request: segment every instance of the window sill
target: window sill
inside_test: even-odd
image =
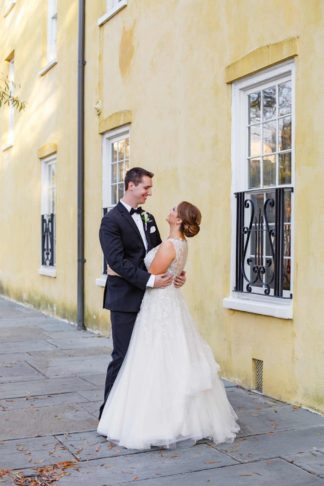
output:
[[[13,147],[13,142],[8,142],[6,145],[2,146],[2,150],[3,152]]]
[[[253,300],[246,298],[240,298],[233,296],[231,296],[223,299],[223,307],[227,309],[237,310],[251,313],[258,314],[284,319],[293,319],[293,308],[292,301],[278,303]]]
[[[49,61],[46,66],[45,66],[38,72],[39,76],[43,76],[44,75],[57,64],[57,60],[56,59],[52,59],[54,60]]]
[[[100,277],[96,279],[96,286],[103,287],[105,287],[107,276],[105,275],[101,275]]]
[[[9,4],[7,8],[4,12],[3,16],[5,17],[8,16],[11,11],[15,5],[16,4],[16,0],[12,0]]]
[[[127,6],[128,0],[123,0],[111,10],[107,12],[102,16],[99,18],[97,22],[98,26],[102,26],[103,25],[111,18],[121,10],[125,7]]]
[[[51,267],[41,266],[38,271],[39,274],[43,276],[51,277],[52,278],[56,278],[56,268],[52,266]]]

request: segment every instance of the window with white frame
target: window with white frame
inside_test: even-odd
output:
[[[233,258],[232,287],[236,296],[250,299],[268,298],[274,302],[278,298],[288,300],[292,298],[293,218],[294,166],[294,62],[288,62],[233,83],[233,129],[232,133],[233,171]]]
[[[125,175],[130,166],[130,136],[129,125],[106,133],[103,138],[103,206],[102,215],[106,214],[109,210],[117,204],[124,194],[124,181]],[[106,266],[103,262],[103,273],[106,274]]]
[[[43,267],[54,267],[56,264],[56,212],[55,207],[56,185],[55,179],[56,165],[56,156],[52,156],[42,160],[42,183],[41,188],[42,192],[41,207],[41,263]]]
[[[98,24],[99,26],[103,24],[128,4],[128,0],[106,0],[106,12],[103,16],[98,19]]]
[[[48,0],[48,19],[47,24],[48,22],[47,29],[47,61],[50,62],[56,60],[57,54],[57,0]]]

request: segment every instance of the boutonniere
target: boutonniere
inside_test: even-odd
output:
[[[145,231],[147,231],[147,227],[148,223],[152,222],[153,221],[150,215],[150,214],[145,211],[142,211],[141,216],[143,222],[145,227]]]

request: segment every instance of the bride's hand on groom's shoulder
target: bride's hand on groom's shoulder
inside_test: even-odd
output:
[[[178,288],[183,286],[185,284],[186,280],[186,272],[184,271],[182,271],[179,275],[175,277],[174,282],[174,286]]]
[[[173,275],[169,273],[163,273],[165,274],[155,275],[154,286],[154,288],[163,288],[168,286],[172,283],[173,279]]]

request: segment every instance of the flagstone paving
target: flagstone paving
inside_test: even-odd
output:
[[[27,484],[26,478],[38,478],[39,483],[75,486],[113,486],[134,483],[145,486],[195,486],[215,484],[222,486],[291,486],[324,485],[324,417],[320,415],[241,388],[224,379],[228,396],[239,417],[241,429],[234,443],[217,445],[204,440],[194,446],[189,442],[170,450],[156,449],[145,451],[127,450],[110,443],[96,433],[97,416],[102,397],[106,370],[111,350],[111,340],[90,332],[78,331],[73,324],[44,315],[36,310],[0,297],[0,486]]]

